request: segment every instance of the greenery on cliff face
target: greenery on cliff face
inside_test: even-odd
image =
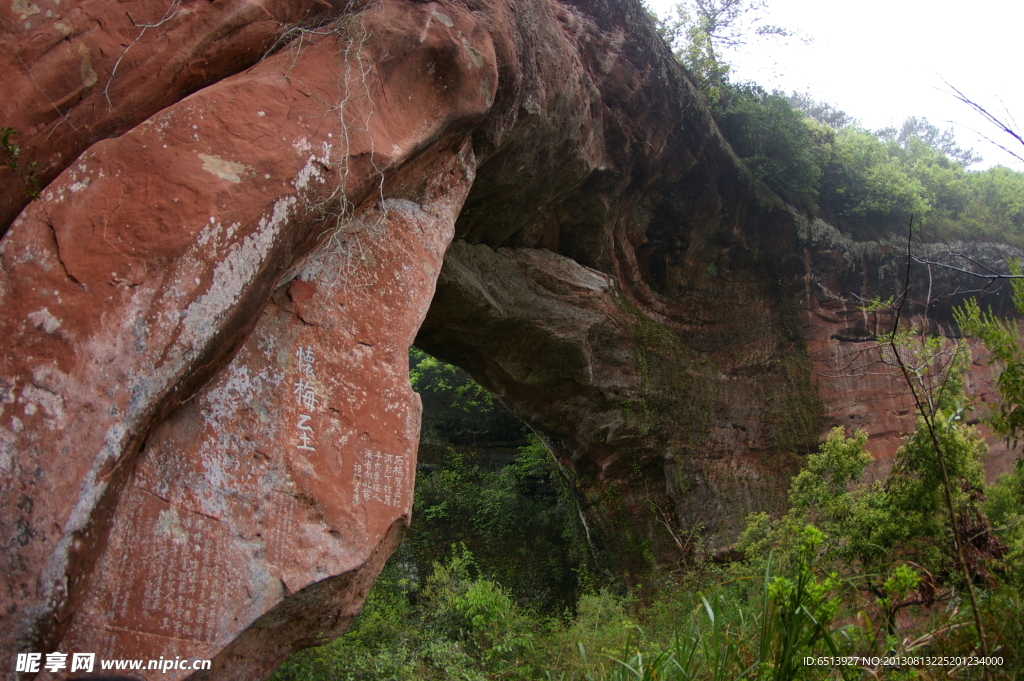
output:
[[[835,117],[814,117],[824,107],[803,97],[769,93],[753,85],[727,85],[727,97],[715,111],[721,130],[753,173],[790,202],[820,215],[858,238],[874,238],[903,231],[911,214],[930,239],[949,238],[1004,241],[1018,246],[1024,244],[1024,175],[1001,166],[982,171],[966,170],[974,155],[955,146],[950,135],[923,119],[910,117],[900,128],[872,132],[857,127],[840,118],[842,127],[832,127]]]
[[[410,351],[410,383],[415,391],[426,397],[439,397],[447,408],[475,414],[479,420],[488,417],[495,403],[495,398],[464,372],[433,357],[414,347]]]
[[[748,30],[758,34],[786,34],[782,28],[756,24],[756,13],[765,3],[754,0],[690,0],[679,5],[677,18],[661,22],[660,29],[705,95],[722,132],[753,174],[794,205],[815,213],[857,238],[872,239],[903,231],[911,214],[929,239],[968,239],[1001,241],[1024,247],[1024,174],[1000,166],[977,172],[967,168],[980,159],[972,150],[958,147],[950,130],[942,130],[923,118],[909,117],[900,127],[871,131],[861,128],[851,116],[805,95],[768,92],[754,84],[731,82],[728,65],[720,61],[721,48],[745,40],[738,28],[744,15],[755,15],[755,22]]]

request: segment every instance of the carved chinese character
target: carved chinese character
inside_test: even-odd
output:
[[[309,379],[301,378],[293,384],[295,387],[293,392],[296,396],[298,405],[306,407],[309,410],[315,409],[318,400],[315,387]]]
[[[312,364],[315,360],[315,355],[310,345],[308,345],[304,348],[300,345],[296,350],[296,355],[300,363],[307,364]]]

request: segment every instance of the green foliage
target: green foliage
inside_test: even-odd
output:
[[[687,67],[727,140],[753,173],[786,200],[803,209],[818,213],[857,238],[875,239],[903,231],[911,214],[929,240],[958,239],[1000,240],[1024,247],[1024,174],[1000,167],[977,172],[966,170],[981,158],[971,149],[960,148],[951,129],[943,130],[921,117],[909,117],[899,126],[872,132],[858,127],[851,116],[806,94],[768,93],[755,85],[729,82],[730,66],[722,57],[722,50],[761,35],[788,35],[784,29],[763,24],[761,13],[767,3],[747,0],[688,0],[676,6],[674,16],[659,21],[659,31],[682,64]]]
[[[405,594],[405,578],[399,574],[394,565],[389,565],[378,578],[368,596],[361,614],[352,627],[341,637],[330,643],[302,651],[290,657],[271,677],[277,681],[398,681],[414,677],[417,661],[414,652],[417,631],[410,618],[413,610]]]
[[[898,560],[913,560],[934,574],[955,582],[954,547],[950,541],[952,529],[942,494],[942,475],[934,444],[921,418],[917,429],[897,452],[892,470],[887,478],[872,485],[858,484],[870,459],[864,449],[868,437],[862,431],[847,439],[840,427],[832,431],[818,454],[810,455],[807,465],[791,482],[788,513],[774,522],[762,513],[751,516],[737,546],[752,558],[764,559],[773,550],[789,555],[799,543],[796,530],[811,521],[829,535],[830,552],[845,565],[845,574],[861,573],[860,588],[873,593],[884,592],[885,566]],[[964,362],[959,362],[942,381],[942,390],[936,393],[935,428],[950,478],[957,480],[953,499],[958,517],[975,517],[983,482],[982,459],[987,449],[977,432],[964,423],[961,391]]]
[[[485,409],[494,406],[495,397],[477,383],[462,370],[441,361],[427,354],[415,347],[409,349],[410,373],[410,382],[414,390],[419,393],[429,393],[442,396],[452,407],[466,411]]]
[[[935,575],[907,545],[908,535],[894,526],[903,521],[922,528],[921,516],[940,515],[930,494],[918,501],[904,498],[891,478],[872,486],[856,486],[868,462],[863,432],[849,439],[837,428],[790,486],[791,511],[776,521],[763,514],[752,516],[741,541],[749,559],[724,568],[706,567],[665,588],[650,603],[607,589],[582,593],[574,608],[553,617],[519,604],[511,591],[483,573],[494,568],[464,548],[450,551],[427,568],[422,588],[411,575],[408,545],[386,567],[352,629],[334,643],[295,655],[275,674],[275,681],[348,681],[376,679],[544,679],[601,681],[867,678],[853,667],[805,666],[805,656],[880,655],[965,655],[974,647],[964,610],[954,605],[917,613],[915,634],[897,619],[898,612],[928,602],[920,595],[936,587]],[[1021,657],[1024,611],[1019,584],[1010,583],[983,593],[980,606],[1008,672]],[[1000,482],[984,507],[1000,522],[1017,523],[1024,514],[1024,469]],[[931,480],[933,465],[922,450],[905,454],[904,472],[892,476]],[[884,550],[868,565],[864,543],[856,547],[857,534],[885,542]],[[536,471],[544,459],[536,452],[515,462],[517,470]],[[885,678],[927,678],[911,667],[897,673],[890,668]],[[950,463],[960,477],[973,479],[968,467],[953,454]],[[948,550],[948,528],[945,537],[930,537],[941,553]],[[947,418],[946,431],[971,430],[961,422]],[[957,397],[951,393],[940,399],[942,408],[954,408]],[[925,449],[913,435],[906,447]],[[948,571],[945,578],[955,588],[955,575]],[[871,523],[888,529],[873,533]]]
[[[989,364],[998,364],[1000,369],[997,385],[1001,399],[988,419],[994,431],[1016,447],[1024,430],[1024,410],[1021,406],[1024,401],[1024,359],[1019,332],[1016,321],[1000,319],[990,312],[983,312],[975,299],[970,299],[954,312],[955,320],[964,334],[980,339],[990,352]],[[1012,283],[1014,291],[1014,303],[1019,312],[1024,310],[1024,280],[1014,279]],[[1009,264],[1011,273],[1019,276],[1022,272],[1019,262],[1013,261]]]
[[[630,612],[637,606],[636,600],[628,595],[618,595],[606,589],[583,594],[578,603],[575,617],[568,622],[553,629],[550,644],[554,644],[558,670],[564,678],[602,678],[616,669],[615,657],[627,654],[631,647],[644,640],[644,632]]]
[[[852,438],[845,438],[843,428],[834,428],[818,453],[809,456],[806,467],[793,478],[788,498],[789,510],[782,518],[772,521],[766,513],[751,514],[737,542],[737,548],[751,559],[766,561],[773,551],[779,551],[784,559],[798,547],[800,529],[812,522],[824,527],[828,533],[836,537],[843,537],[874,504],[866,503],[864,489],[852,487],[851,483],[858,482],[871,458],[863,449],[868,436],[860,431]]]
[[[21,158],[21,148],[12,139],[20,133],[12,127],[0,127],[0,153],[3,157],[2,164],[20,176],[25,186],[24,192],[28,198],[33,200],[39,197],[40,189],[36,173],[38,165],[33,159],[26,162]]]
[[[978,203],[985,208],[985,219],[998,227],[1001,231],[1024,232],[1024,174],[1002,166],[997,166],[984,171],[968,174],[972,189],[978,195]]]
[[[963,149],[956,144],[955,135],[952,128],[943,131],[929,122],[926,118],[910,117],[904,121],[899,130],[892,127],[880,130],[876,133],[879,139],[886,142],[892,142],[906,150],[916,143],[941,154],[952,162],[961,167],[966,167],[983,160],[971,149]]]
[[[1024,459],[1018,459],[1012,473],[1001,476],[998,481],[987,489],[987,498],[982,507],[991,520],[995,533],[1005,545],[1007,550],[1002,562],[1002,568],[1009,577],[1008,581],[1020,589],[1024,589]]]
[[[470,552],[463,547],[461,554],[455,552],[447,563],[434,563],[432,572],[421,595],[424,603],[421,609],[425,624],[441,638],[461,643],[465,652],[488,667],[515,667],[518,654],[530,646],[529,628],[510,597],[497,583],[485,578],[472,579],[471,572],[475,566],[475,560]]]
[[[731,103],[727,110],[718,115],[719,126],[739,156],[757,177],[762,180],[790,202],[810,208],[816,207],[823,160],[833,133],[805,123],[802,114],[791,107],[782,93],[769,94],[759,87],[746,85],[730,89]]]
[[[801,671],[804,656],[815,653],[820,644],[824,644],[828,652],[838,656],[839,650],[829,626],[838,611],[840,599],[834,595],[839,586],[838,575],[834,573],[819,581],[816,575],[819,554],[826,536],[811,524],[798,529],[795,550],[795,567],[792,578],[784,576],[775,577],[768,584],[766,592],[757,673],[753,678],[761,678],[764,672],[770,670],[769,679],[796,679]],[[766,571],[766,582],[770,573],[770,566]]]
[[[816,100],[808,93],[799,93],[793,92],[787,98],[788,103],[796,110],[800,111],[808,118],[836,131],[857,126],[857,121],[845,112],[826,102]]]
[[[1016,449],[1024,432],[1024,353],[1017,321],[997,318],[991,311],[983,312],[975,299],[970,299],[954,312],[954,317],[964,334],[981,339],[990,354],[989,364],[997,364],[1000,370],[997,382],[1000,399],[986,419],[994,432],[1004,437]],[[1001,476],[997,483],[986,490],[987,497],[982,508],[993,523],[995,533],[1007,547],[1003,565],[1017,586],[1024,587],[1024,458],[1017,457],[1013,473]],[[1024,315],[1024,279],[1012,279],[1013,301],[1018,312]],[[1020,276],[1024,271],[1017,260],[1009,262],[1010,273]]]
[[[964,238],[1007,241],[1018,245],[1024,242],[1024,175],[1001,167],[973,173],[964,168],[976,158],[971,150],[964,150],[956,146],[949,131],[941,133],[923,119],[910,118],[899,133],[884,130],[874,133],[848,126],[837,131],[828,154],[818,154],[822,160],[818,203],[825,215],[847,231],[863,237],[873,238],[903,230],[911,213],[924,230],[923,235],[933,239]]]
[[[669,622],[652,620],[646,628],[631,620],[624,620],[619,634],[622,653],[615,655],[614,647],[591,648],[579,640],[580,660],[585,670],[599,672],[598,676],[576,673],[569,678],[601,678],[618,681],[656,679],[668,681],[696,679],[784,679],[809,678],[803,659],[805,655],[839,654],[840,648],[830,624],[838,611],[839,601],[835,594],[838,584],[834,575],[821,575],[817,565],[821,534],[810,525],[799,531],[801,539],[794,569],[774,576],[770,560],[765,567],[762,581],[750,589],[736,580],[712,587],[714,592],[672,594],[652,605],[649,612],[669,608],[675,614]],[[598,661],[597,656],[615,663],[609,671],[607,662]],[[809,676],[819,678],[827,672],[823,669],[820,674]]]
[[[423,571],[442,558],[452,544],[464,543],[486,570],[488,577],[504,585],[518,602],[549,611],[562,609],[574,602],[581,573],[586,571],[588,555],[572,499],[568,495],[546,448],[535,437],[530,445],[521,449],[511,464],[494,471],[482,466],[467,454],[452,450],[441,465],[418,474],[414,505],[414,522],[404,542],[405,549]]]
[[[917,179],[908,174],[879,139],[865,130],[846,129],[837,133],[830,162],[823,168],[820,200],[822,207],[842,224],[855,229],[877,224],[890,229],[897,223],[903,225],[911,214],[922,216],[930,210],[923,188]]]
[[[414,678],[428,680],[464,679],[468,680],[536,678],[536,672],[528,660],[533,637],[545,628],[518,607],[501,587],[491,580],[473,574],[478,571],[472,554],[464,549],[455,552],[444,562],[436,563],[415,603],[411,602],[408,580],[402,576],[400,564],[389,564],[375,584],[360,615],[349,631],[330,644],[298,653],[287,660],[272,678],[276,681],[401,681]]]
[[[485,467],[470,452],[450,450],[442,462],[419,472],[412,529],[376,583],[354,627],[335,642],[292,656],[273,677],[279,681],[426,679],[586,679],[592,681],[719,679],[929,678],[925,669],[867,670],[804,665],[804,656],[968,654],[977,643],[969,616],[983,617],[989,632],[989,649],[1004,657],[1009,671],[1024,664],[1024,463],[982,494],[983,441],[965,421],[969,401],[964,394],[967,353],[938,339],[902,332],[892,340],[924,405],[917,427],[897,453],[892,471],[882,480],[865,485],[867,435],[835,429],[791,482],[786,513],[774,519],[763,513],[751,515],[738,544],[746,559],[725,567],[695,566],[689,574],[666,576],[666,587],[643,601],[629,593],[589,586],[586,549],[574,502],[565,492],[549,453],[537,439],[502,468]],[[973,547],[972,562],[985,587],[974,610],[959,602],[964,580],[954,566],[951,521],[943,503],[939,450],[952,480],[957,529]],[[1020,349],[1012,326],[968,308],[962,317],[989,335],[995,354],[1009,362]],[[990,518],[1007,551],[982,549]]]
[[[921,577],[913,568],[905,564],[900,564],[895,566],[890,577],[883,582],[880,595],[877,602],[883,612],[888,633],[893,636],[896,632],[896,613],[912,591],[918,588],[921,583]]]
[[[728,80],[729,66],[721,58],[722,48],[744,44],[753,37],[789,35],[785,29],[764,23],[761,13],[767,6],[767,0],[686,0],[675,6],[675,16],[659,22],[658,31],[673,50],[680,62],[686,66],[701,90],[713,107],[721,107],[728,93]]]
[[[850,488],[851,484],[859,481],[871,459],[864,449],[868,436],[862,431],[857,431],[853,438],[845,438],[843,428],[834,428],[818,452],[809,456],[806,467],[793,478],[789,494],[790,507],[809,513],[816,512],[830,518],[838,519],[848,517],[852,511],[854,503]]]
[[[953,569],[952,547],[949,541],[952,531],[942,496],[943,484],[934,446],[923,424],[919,420],[917,433],[899,450],[894,468],[883,491],[886,504],[889,510],[887,528],[860,533],[865,543],[884,541],[900,546],[903,555],[911,556],[934,573],[951,573]],[[939,443],[944,455],[950,479],[957,481],[953,490],[953,504],[959,518],[972,517],[976,512],[976,500],[983,487],[983,472],[981,461],[988,447],[974,429],[963,425],[961,415],[940,410],[935,420]]]

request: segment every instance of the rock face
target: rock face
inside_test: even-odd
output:
[[[77,650],[103,650],[111,657],[130,657],[141,649],[166,658],[213,658],[215,678],[251,679],[269,673],[286,652],[341,633],[360,606],[370,584],[401,537],[410,517],[420,405],[407,380],[407,351],[426,310],[458,210],[472,181],[474,158],[466,140],[407,170],[429,177],[426,186],[409,193],[417,201],[392,196],[348,222],[308,259],[291,282],[282,286],[229,366],[150,434],[113,519],[107,545],[62,645]]]
[[[12,140],[21,147],[20,159],[24,175],[35,162],[35,182],[45,187],[83,151],[98,140],[125,133],[152,114],[207,85],[246,69],[266,54],[287,26],[313,21],[333,10],[325,0],[271,1],[257,4],[233,0],[215,3],[187,1],[166,5],[139,0],[113,4],[96,0],[71,2],[55,0],[27,0],[5,3],[0,9],[4,32],[0,47],[5,96],[0,106],[0,122],[20,133]],[[25,180],[6,166],[0,172],[0,223],[6,227],[28,201]]]
[[[217,676],[248,678],[267,672],[295,646],[308,645],[349,618],[408,520],[419,405],[408,384],[406,351],[431,298],[437,272],[476,165],[465,133],[489,110],[498,74],[490,38],[467,13],[444,15],[429,6],[394,4],[340,17],[330,30],[308,32],[289,48],[158,113],[124,135],[92,146],[19,216],[2,242],[4,330],[17,350],[2,359],[4,419],[0,442],[5,627],[0,645],[6,670],[12,652],[88,644],[109,658],[135,651],[215,657]],[[204,599],[236,601],[246,593],[243,611],[208,609]],[[263,646],[284,625],[293,637]],[[300,604],[323,597],[327,613]],[[319,547],[295,560],[300,545]],[[222,670],[223,659],[247,659]]]
[[[2,122],[19,130],[21,172],[6,175],[0,208],[14,218],[0,245],[0,326],[11,350],[0,357],[0,666],[10,671],[15,652],[94,651],[102,658],[210,658],[214,667],[191,678],[260,679],[293,651],[342,632],[408,523],[420,404],[408,386],[406,350],[411,342],[466,369],[547,440],[603,545],[603,560],[629,580],[652,565],[670,567],[690,556],[694,529],[723,546],[746,512],[779,504],[788,478],[826,430],[894,384],[852,394],[826,369],[837,361],[832,338],[854,310],[821,298],[885,289],[869,277],[871,258],[834,266],[810,222],[757,183],[740,165],[637,0],[498,0],[247,3],[63,3],[35,0],[4,8],[4,82],[14,93]],[[895,395],[891,416],[856,421],[890,437],[913,422]],[[26,185],[34,159],[42,197],[27,204]],[[185,678],[190,671],[175,670],[147,678]],[[821,284],[835,268],[854,272]]]
[[[816,384],[829,416],[830,425],[864,430],[870,435],[867,447],[875,459],[867,474],[875,478],[888,472],[905,433],[914,428],[915,406],[901,374],[894,365],[889,348],[879,345],[875,337],[894,330],[893,310],[883,307],[878,312],[866,313],[864,302],[874,297],[898,299],[908,278],[905,243],[870,244],[856,243],[819,221],[809,225],[802,239],[808,264],[800,314],[801,333],[805,338]],[[983,305],[1004,316],[1013,315],[1010,287],[991,285],[979,293],[977,280],[939,267],[928,268],[912,262],[909,274],[910,286],[904,311],[907,323],[949,339],[944,352],[953,353],[959,333],[950,311],[969,297],[980,296]],[[985,404],[999,400],[995,385],[997,374],[986,348],[974,343],[967,381],[968,392]],[[953,249],[994,270],[1003,267],[1008,259],[1022,257],[1018,249],[998,244],[957,244]],[[990,483],[1011,469],[1017,454],[981,426],[990,446],[986,474]],[[948,247],[918,244],[919,254],[935,261],[948,260],[950,265],[963,265],[950,257]]]

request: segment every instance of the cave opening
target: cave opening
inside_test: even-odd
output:
[[[463,560],[473,562],[472,576],[497,583],[517,604],[551,614],[574,608],[588,568],[588,553],[575,502],[563,476],[540,437],[464,371],[415,347],[410,349],[410,381],[423,404],[412,526],[385,569],[385,578],[402,582],[408,598],[414,603],[439,568]]]

